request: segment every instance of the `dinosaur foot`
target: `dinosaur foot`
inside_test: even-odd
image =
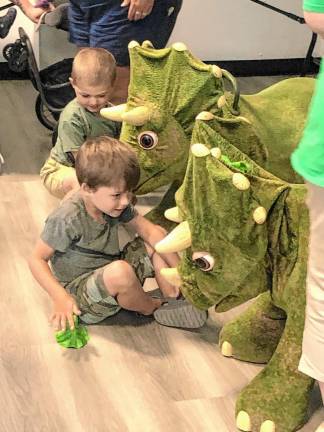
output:
[[[220,344],[222,354],[227,357],[233,357],[237,359],[257,363],[265,363],[269,361],[273,354],[277,346],[285,326],[285,319],[278,316],[278,309],[272,305],[269,293],[263,293],[256,300],[242,315],[225,325],[222,330],[220,336]]]

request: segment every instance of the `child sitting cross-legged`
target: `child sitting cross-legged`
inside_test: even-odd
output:
[[[50,193],[58,198],[62,198],[71,190],[79,188],[74,166],[76,155],[81,145],[87,138],[105,135],[118,138],[121,124],[101,117],[99,113],[100,109],[108,105],[110,96],[112,93],[116,75],[116,63],[113,55],[103,48],[84,48],[78,52],[74,59],[72,69],[70,81],[76,93],[76,98],[66,105],[60,116],[58,127],[58,134],[56,142],[47,160],[41,170],[40,175],[42,182]]]
[[[149,315],[162,305],[162,300],[148,295],[142,288],[145,278],[155,276],[164,297],[183,308],[184,302],[175,298],[179,296],[179,289],[174,287],[164,280],[159,272],[162,267],[177,267],[179,256],[174,253],[159,255],[154,249],[155,244],[164,238],[166,234],[164,229],[152,223],[138,213],[131,204],[132,191],[136,187],[140,173],[138,162],[135,154],[129,146],[115,139],[107,137],[98,137],[87,140],[77,153],[75,167],[80,189],[66,200],[47,218],[44,229],[29,261],[31,271],[38,282],[49,294],[53,302],[53,311],[52,320],[56,330],[64,330],[68,324],[73,328],[73,314],[80,315],[81,320],[86,323],[96,323],[116,313],[122,308]],[[119,246],[118,228],[121,224],[125,224],[139,235],[121,250]],[[191,314],[202,313],[189,305]]]

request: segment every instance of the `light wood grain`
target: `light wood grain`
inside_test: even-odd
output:
[[[221,326],[245,307],[222,314],[216,314],[211,311],[207,325],[198,331],[188,331],[162,327],[149,318],[141,318],[130,312],[123,312],[107,320],[101,325],[89,326],[90,342],[82,350],[66,350],[56,344],[48,319],[51,309],[50,300],[30,275],[26,260],[49,212],[57,205],[57,200],[51,198],[40,183],[37,173],[50,148],[49,133],[34,119],[33,102],[34,93],[28,83],[0,83],[1,109],[1,152],[7,160],[6,175],[0,176],[0,347],[0,432],[235,432],[234,406],[236,398],[241,389],[261,370],[261,366],[248,364],[221,356],[217,341]],[[312,432],[324,418],[317,387],[314,392],[311,407],[312,418],[301,432]],[[157,193],[140,200],[141,210],[145,211],[159,200],[161,194]],[[156,285],[151,281],[150,289]]]

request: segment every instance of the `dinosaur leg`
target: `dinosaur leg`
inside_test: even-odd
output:
[[[297,370],[301,352],[303,325],[302,317],[296,313],[288,316],[284,332],[276,350],[269,363],[240,394],[236,404],[237,426],[240,430],[256,432],[292,432],[297,430],[307,421],[307,410],[310,394],[314,381]]]
[[[267,363],[272,356],[278,344],[285,325],[285,313],[274,306],[271,300],[270,292],[267,291],[258,296],[251,306],[241,315],[224,326],[220,335],[220,343],[223,355],[246,361],[257,363]]]

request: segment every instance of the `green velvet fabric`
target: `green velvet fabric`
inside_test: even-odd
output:
[[[208,65],[193,56],[189,51],[177,51],[174,47],[157,50],[145,46],[130,48],[131,72],[127,110],[140,106],[147,106],[151,113],[150,119],[141,126],[134,126],[123,122],[121,140],[130,144],[136,152],[141,165],[141,177],[137,191],[138,194],[145,194],[170,183],[182,181],[186,168],[192,131],[196,115],[203,111],[208,111],[216,115],[218,119],[217,129],[222,136],[231,138],[232,143],[264,168],[270,168],[271,172],[290,181],[294,178],[299,181],[298,177],[286,163],[287,157],[297,145],[303,129],[309,102],[314,88],[314,80],[310,78],[296,78],[285,80],[254,95],[241,95],[239,103],[240,116],[246,117],[251,124],[245,122],[232,110],[233,94],[228,91],[231,86],[224,77],[228,75],[225,70],[222,78],[217,78],[212,65]],[[144,149],[138,143],[139,134],[146,131],[151,131],[157,134],[158,142],[154,148]],[[225,94],[228,102],[219,109],[217,102]],[[272,166],[266,166],[269,159]]]
[[[304,323],[306,270],[308,235],[308,215],[305,203],[305,187],[301,179],[290,167],[289,158],[292,151],[297,145],[303,131],[309,103],[314,89],[314,80],[309,78],[294,78],[285,80],[254,95],[244,95],[240,97],[238,114],[232,107],[234,95],[225,90],[224,79],[215,77],[215,69],[194,58],[188,51],[178,51],[172,47],[160,51],[145,47],[135,47],[130,50],[131,66],[131,78],[127,110],[143,105],[149,108],[151,116],[141,127],[123,123],[121,138],[135,149],[141,165],[141,178],[137,193],[148,193],[165,184],[184,182],[176,194],[176,202],[184,219],[188,221],[193,245],[183,253],[178,269],[182,280],[182,292],[187,299],[202,310],[215,305],[216,311],[225,311],[253,298],[258,297],[243,315],[224,326],[220,336],[220,344],[226,341],[232,345],[234,357],[246,361],[268,363],[264,370],[239,394],[235,413],[244,410],[251,416],[252,432],[259,432],[262,422],[269,420],[275,422],[276,432],[294,432],[306,422],[308,400],[313,381],[298,371]],[[211,155],[197,157],[190,154],[190,144],[202,143],[209,148],[218,147],[223,151],[219,160]],[[209,272],[203,272],[192,258],[193,252],[207,252],[214,257],[215,267]],[[158,138],[157,146],[148,150],[139,145],[139,135],[145,131],[154,132]],[[243,172],[250,182],[250,188],[244,191],[236,189],[232,182],[233,173]],[[264,224],[254,223],[253,212],[260,205],[267,210],[267,218]],[[210,121],[194,120],[201,111],[208,111],[215,116]],[[158,221],[163,208],[155,209],[153,220]],[[172,206],[172,201],[169,196],[162,204]],[[227,101],[225,106],[220,98],[225,95]]]
[[[231,344],[235,358],[252,362],[269,362],[265,368],[239,395],[236,408],[237,413],[244,409],[251,417],[253,431],[258,432],[263,420],[275,421],[276,432],[292,432],[302,426],[307,418],[307,408],[313,381],[298,371],[304,325],[306,268],[309,222],[305,199],[306,189],[304,183],[290,183],[262,168],[217,132],[217,119],[207,121],[196,121],[192,136],[192,144],[201,143],[210,149],[216,146],[222,150],[222,157],[218,160],[210,154],[201,158],[190,155],[184,181],[176,195],[176,201],[182,216],[189,224],[193,245],[184,252],[178,269],[183,282],[181,289],[185,297],[199,308],[207,308],[215,304],[216,311],[225,311],[254,297],[258,296],[245,313],[224,326],[220,335],[220,346],[225,340]],[[238,168],[249,166],[249,171],[244,174],[250,183],[250,188],[242,191],[236,188],[232,183],[233,174],[241,171],[235,168],[232,161],[239,161]],[[208,252],[215,260],[214,268],[208,272],[203,272],[192,258],[194,252]],[[257,224],[253,218],[254,209],[261,206],[267,210],[267,220],[262,224]]]

